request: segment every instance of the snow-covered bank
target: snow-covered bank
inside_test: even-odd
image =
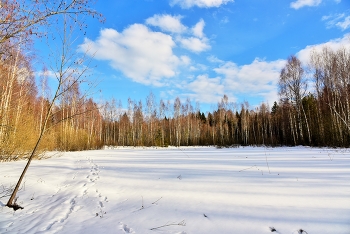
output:
[[[301,147],[289,148],[271,148],[253,147],[222,149],[202,147],[178,148],[171,147],[162,149],[124,148],[65,153],[60,157],[33,162],[27,173],[24,186],[18,194],[18,203],[26,208],[15,212],[2,205],[7,202],[8,197],[0,199],[0,233],[176,233],[189,234],[206,233],[271,233],[270,227],[274,227],[278,233],[297,233],[300,228],[310,233],[350,233],[350,150],[321,149]],[[0,163],[0,185],[9,186],[14,184],[26,162],[20,162]]]

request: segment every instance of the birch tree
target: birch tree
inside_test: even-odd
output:
[[[74,90],[77,86],[77,85],[85,80],[87,71],[89,68],[88,64],[83,65],[86,61],[85,57],[72,52],[72,30],[75,28],[68,24],[70,23],[65,16],[63,22],[64,27],[60,38],[61,47],[57,55],[56,67],[52,66],[51,68],[56,79],[56,89],[50,102],[41,127],[39,136],[34,147],[33,148],[29,157],[26,165],[6,205],[15,209],[22,208],[15,201],[18,190],[25,175],[44,135],[47,130],[48,123],[52,118],[55,113],[52,113],[58,100]],[[78,114],[76,113],[66,116],[62,114],[62,117],[58,122],[73,118]]]
[[[291,121],[296,118],[296,123],[298,131],[302,142],[304,137],[303,135],[302,116],[305,117],[306,126],[308,134],[308,139],[310,143],[311,140],[310,131],[307,118],[306,118],[305,111],[302,104],[302,99],[306,96],[307,88],[307,82],[304,76],[304,70],[300,60],[294,56],[290,56],[287,60],[287,64],[285,66],[281,71],[280,77],[278,85],[280,98],[284,98],[291,102],[295,108],[297,116],[294,115],[293,111],[290,112],[290,119]]]

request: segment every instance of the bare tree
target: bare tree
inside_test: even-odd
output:
[[[286,99],[292,103],[295,108],[297,114],[296,119],[296,124],[299,130],[300,135],[302,141],[303,139],[302,114],[305,118],[308,135],[309,142],[311,142],[310,132],[308,123],[302,103],[302,99],[306,96],[307,88],[307,82],[304,76],[304,70],[300,60],[294,56],[290,56],[287,61],[287,63],[281,72],[279,82],[278,84],[279,88],[279,93],[281,97]],[[296,117],[291,111],[291,120]]]
[[[179,97],[178,96],[175,100],[173,107],[174,114],[173,112],[173,114],[175,123],[174,130],[176,141],[176,146],[180,146],[181,140],[181,115],[180,117],[181,111],[180,113],[181,107],[181,102]]]
[[[102,20],[102,16],[89,7],[90,0],[68,0],[70,1],[62,0],[56,1],[38,0],[34,1],[18,0],[2,0],[0,10],[1,19],[0,20],[0,45],[13,41],[26,40],[33,35],[41,35],[45,32],[40,32],[39,27],[45,25],[49,26],[56,23],[58,19],[54,19],[53,17],[59,15],[70,15],[75,21],[77,15],[91,15],[94,17],[98,17]],[[6,53],[1,47],[0,54]],[[83,22],[79,23],[83,26]]]
[[[53,72],[56,76],[57,84],[56,90],[51,100],[40,129],[40,134],[32,151],[29,158],[27,163],[19,179],[8,202],[7,201],[7,206],[15,209],[21,208],[15,201],[16,195],[26,172],[29,166],[47,129],[48,122],[52,118],[53,114],[53,110],[58,100],[63,97],[69,93],[74,91],[78,84],[84,81],[89,66],[82,66],[85,61],[84,57],[78,56],[71,51],[72,45],[71,37],[73,28],[68,25],[67,18],[64,18],[64,25],[62,34],[60,38],[62,44],[61,51],[57,57],[55,57],[59,59],[56,64],[56,68],[52,67]],[[59,122],[75,117],[79,113],[73,113],[69,115],[62,115]]]
[[[328,47],[324,47],[321,51],[313,51],[311,55],[311,66],[314,71],[314,76],[316,87],[316,92],[317,98],[324,100],[331,113],[332,123],[334,135],[338,142],[343,142],[342,131],[342,124],[349,132],[350,128],[350,98],[349,94],[350,78],[350,51],[344,47],[342,47],[335,51]],[[321,103],[319,102],[318,110],[320,110]],[[320,119],[322,118],[322,114],[320,113]]]
[[[0,60],[0,138],[0,160],[4,160],[4,158],[12,159],[13,154],[19,155],[19,151],[25,148],[29,145],[29,141],[20,143],[18,137],[24,132],[20,133],[21,128],[19,127],[24,120],[21,116],[26,115],[29,122],[29,112],[27,106],[32,102],[36,95],[36,90],[34,76],[30,65],[31,61],[31,57],[24,52],[22,47],[19,45],[16,47],[10,48],[7,52],[9,56],[2,56],[3,60]],[[32,123],[32,125],[31,131],[36,131]]]
[[[160,123],[161,135],[161,146],[165,146],[165,119],[166,115],[165,112],[167,111],[167,107],[164,101],[161,98],[159,105],[159,116],[160,120],[159,120],[161,124]]]
[[[150,93],[146,99],[147,116],[148,128],[149,132],[148,141],[150,145],[154,145],[154,129],[155,119],[157,115],[156,102],[154,94],[151,91]]]

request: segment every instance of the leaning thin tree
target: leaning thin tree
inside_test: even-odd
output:
[[[53,114],[53,109],[58,99],[63,95],[68,92],[82,82],[86,72],[87,72],[88,66],[83,66],[84,59],[74,56],[71,52],[72,43],[69,39],[72,34],[71,30],[74,28],[67,24],[67,18],[78,17],[76,16],[80,13],[73,10],[82,8],[77,8],[76,4],[86,3],[85,0],[80,1],[72,0],[69,5],[64,1],[60,2],[67,5],[61,13],[64,19],[63,26],[63,32],[61,38],[62,48],[60,54],[57,58],[59,58],[54,73],[57,80],[57,88],[50,102],[43,122],[41,126],[40,133],[35,145],[29,156],[28,161],[12,193],[10,198],[7,203],[7,206],[12,208],[15,210],[22,208],[17,204],[15,199],[20,186],[25,175],[35,155],[39,145],[47,129],[47,125]],[[84,5],[84,11],[79,12],[82,14],[86,13],[97,14],[93,11],[88,11]],[[28,23],[23,27],[30,27],[32,23]],[[8,36],[1,35],[2,40]],[[53,15],[47,14],[43,16],[48,17]],[[67,10],[73,8],[71,12]],[[43,22],[38,19],[37,22]],[[10,36],[16,36],[15,33]]]

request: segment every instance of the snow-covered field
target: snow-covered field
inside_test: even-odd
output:
[[[151,148],[122,148],[65,153],[46,160],[34,161],[28,171],[17,201],[24,209],[15,212],[4,206],[9,197],[0,198],[0,233],[138,233],[142,234],[151,233],[211,234],[218,233],[272,233],[271,228],[276,228],[276,233],[297,234],[301,229],[309,234],[336,233],[350,234],[350,149],[325,149],[301,147],[289,148],[285,147],[279,148],[247,147],[218,149],[207,147],[192,147],[180,148],[170,147],[161,149]],[[25,165],[24,161],[0,163],[0,190],[14,184]]]

